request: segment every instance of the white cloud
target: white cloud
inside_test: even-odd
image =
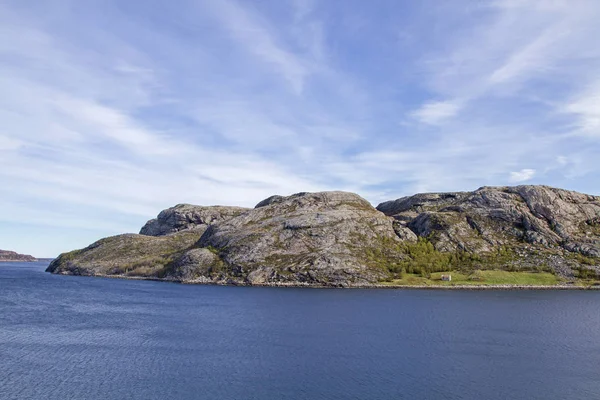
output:
[[[578,96],[578,98],[563,107],[563,111],[567,113],[573,114],[577,117],[576,124],[576,133],[586,136],[595,137],[600,137],[600,84],[596,84],[582,94]]]
[[[523,182],[530,180],[535,176],[536,172],[536,170],[532,169],[522,169],[522,170],[510,173],[509,181],[514,183]]]
[[[189,146],[179,140],[175,140],[148,130],[119,110],[99,104],[93,101],[78,99],[62,95],[50,102],[51,107],[63,113],[63,120],[73,126],[72,129],[85,132],[89,135],[96,135],[114,142],[129,149],[130,151],[153,156],[171,154],[181,155],[189,151]]]
[[[433,125],[438,124],[458,114],[462,106],[461,101],[437,101],[433,102],[427,103],[411,113],[412,116],[420,121],[420,122]]]

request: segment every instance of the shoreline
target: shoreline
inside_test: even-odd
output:
[[[468,291],[483,290],[500,290],[504,291],[515,290],[557,290],[561,291],[568,290],[600,290],[600,285],[581,286],[564,284],[552,285],[511,285],[507,284],[499,285],[402,285],[372,284],[322,285],[298,282],[290,283],[283,282],[261,283],[252,284],[247,282],[237,281],[226,281],[216,282],[205,280],[184,281],[173,279],[165,279],[153,277],[147,277],[116,275],[95,274],[89,275],[80,275],[65,273],[50,273],[54,275],[85,277],[91,277],[115,279],[151,281],[190,285],[257,287],[296,288],[331,289],[396,289],[419,290],[464,290]]]

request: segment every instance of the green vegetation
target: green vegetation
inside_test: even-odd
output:
[[[547,285],[556,285],[561,282],[555,275],[545,272],[540,273],[532,272],[512,272],[500,270],[476,270],[470,273],[466,273],[459,271],[446,272],[452,276],[452,281],[442,281],[441,278],[442,273],[434,273],[428,278],[415,274],[406,273],[401,278],[383,282],[384,285],[413,286],[435,286],[433,285],[448,286],[477,285],[517,285],[524,286]]]
[[[575,270],[575,275],[580,279],[590,281],[600,281],[600,273],[593,269],[584,267],[585,266],[582,266]]]
[[[580,224],[580,228],[583,233],[590,233],[597,236],[600,235],[600,218],[595,218],[586,221]]]
[[[83,252],[83,249],[78,249],[80,250],[74,250],[60,255],[60,260],[65,263],[73,260],[79,255]]]
[[[181,253],[195,244],[199,238],[198,232],[182,232],[176,234],[159,237],[127,234],[105,238],[98,241],[84,249],[62,254],[55,263],[51,264],[52,270],[67,271],[81,273],[80,269],[93,274],[119,275],[163,278],[166,274],[168,265],[176,259]]]
[[[221,250],[214,247],[214,246],[208,245],[210,246],[204,247],[212,253],[216,255],[220,255]]]
[[[438,251],[429,240],[420,237],[416,243],[401,243],[402,252],[409,257],[407,257],[397,265],[390,268],[390,272],[397,274],[400,273],[418,274],[428,279],[432,273],[449,271],[459,268],[471,267],[474,262],[480,260],[480,258],[465,252],[457,252],[451,253]]]
[[[417,242],[405,242],[397,245],[399,252],[407,256],[397,262],[388,264],[387,267],[393,278],[400,279],[403,274],[414,274],[426,278],[431,278],[433,273],[453,271],[460,271],[467,275],[477,270],[488,270],[501,269],[513,272],[551,272],[547,265],[540,265],[534,268],[529,268],[519,265],[517,256],[510,248],[502,247],[493,252],[482,254],[474,254],[463,251],[449,252],[443,252],[436,250],[433,244],[426,238],[419,238]]]
[[[592,257],[585,256],[579,253],[571,253],[571,258],[572,258],[580,264],[590,266],[600,265],[600,259]]]
[[[349,249],[352,251],[363,255],[365,263],[371,268],[386,271],[400,271],[402,267],[401,263],[402,259],[400,258],[402,251],[401,245],[396,241],[388,237],[382,236],[376,236],[375,245],[368,247],[360,247],[348,245]],[[370,239],[353,231],[353,243],[366,243]]]

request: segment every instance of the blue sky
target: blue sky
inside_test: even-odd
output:
[[[164,208],[183,202],[251,206],[269,195],[333,189],[355,191],[374,203],[417,192],[472,190],[484,185],[546,184],[600,195],[600,2],[593,0],[422,1],[302,0],[87,1],[69,0],[10,0],[0,2],[0,248],[51,257],[114,233],[137,232],[143,223]]]

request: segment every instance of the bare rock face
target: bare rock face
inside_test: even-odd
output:
[[[420,194],[380,204],[377,209],[394,218],[397,224],[409,229],[419,236],[429,238],[439,251],[466,251],[476,253],[490,252],[501,247],[508,247],[518,252],[565,256],[569,253],[577,253],[587,257],[600,257],[600,197],[544,186],[517,186],[513,187],[483,187],[473,192]]]
[[[156,219],[149,220],[140,230],[140,234],[150,236],[162,236],[186,230],[193,230],[204,231],[210,224],[228,219],[238,215],[248,209],[240,207],[212,206],[205,207],[187,204],[180,204],[160,212]]]
[[[264,200],[263,200],[256,205],[255,208],[265,207],[266,206],[277,203],[280,203],[286,199],[286,197],[278,195],[273,195]]]
[[[34,257],[30,255],[20,254],[13,251],[1,250],[0,251],[0,261],[9,262],[31,262],[36,261],[38,260]]]
[[[214,278],[219,276],[224,269],[224,264],[215,251],[205,248],[193,248],[186,251],[173,262],[168,273],[173,278],[186,282],[211,283]]]
[[[336,285],[371,283],[379,281],[388,275],[386,265],[402,257],[395,249],[395,245],[400,242],[393,229],[392,220],[376,210],[366,200],[355,194],[343,192],[321,192],[317,193],[301,193],[287,197],[272,197],[260,203],[255,209],[223,222],[211,225],[200,241],[199,246],[216,249],[227,266],[230,278],[250,283],[299,282],[327,285]]]

